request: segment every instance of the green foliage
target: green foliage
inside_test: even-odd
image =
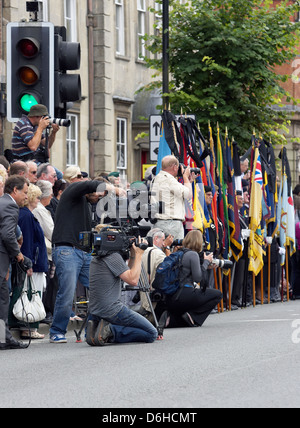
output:
[[[299,43],[299,24],[291,21],[299,9],[299,3],[284,1],[280,2],[252,0],[192,0],[181,6],[177,0],[170,0],[170,72],[171,76],[170,87],[170,102],[173,112],[195,113],[201,128],[206,129],[209,120],[214,127],[218,122],[222,130],[228,128],[229,133],[243,146],[248,147],[253,129],[275,143],[284,143],[284,136],[291,113],[282,108],[285,101],[295,105],[299,102],[283,89],[282,83],[292,76],[278,75],[275,67],[291,62],[296,56]],[[145,59],[149,67],[161,72],[162,60],[154,59],[162,50],[162,34],[153,36],[147,35],[145,39],[148,50],[154,55],[148,55]],[[147,89],[151,89],[155,86],[161,87],[161,81],[154,80]],[[157,29],[161,28],[161,24],[157,24]]]

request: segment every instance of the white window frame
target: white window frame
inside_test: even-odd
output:
[[[67,166],[71,166],[78,165],[78,158],[79,136],[79,118],[77,114],[67,114],[67,119],[71,120],[71,125],[68,129],[67,127],[66,142],[66,149],[67,157],[66,162]],[[70,133],[73,128],[72,129],[72,124],[74,124],[75,134],[73,139],[71,135],[70,134]],[[72,157],[74,157],[74,164],[72,161]],[[71,155],[70,157],[70,153],[72,153]]]
[[[127,138],[128,140],[127,134],[128,122],[127,118],[117,117],[117,138],[116,145],[117,151],[116,149],[117,157],[117,168],[121,173],[120,175],[124,176],[126,169],[127,171],[127,159],[128,143]],[[119,155],[120,151],[124,153],[124,159],[123,161],[124,165],[120,165],[119,159]],[[120,125],[125,125],[123,126]]]
[[[116,54],[118,55],[125,56],[125,11],[124,0],[115,0],[116,12]]]
[[[64,0],[64,20],[66,29],[70,28],[70,32],[67,31],[67,41],[72,42],[77,42],[77,11],[76,0]],[[67,16],[67,4],[69,4],[69,8],[71,12],[71,16]]]
[[[142,58],[146,55],[145,42],[140,38],[143,37],[146,33],[146,0],[137,0],[138,24],[137,22],[137,36],[138,38],[137,43],[138,49],[137,47],[138,58]]]
[[[39,0],[42,1],[43,5],[43,20],[44,22],[48,22],[48,0]]]

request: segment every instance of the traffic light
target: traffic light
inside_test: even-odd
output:
[[[44,104],[48,109],[50,115],[54,116],[54,24],[47,22],[31,22],[29,23],[9,23],[7,26],[7,117],[8,121],[13,122],[17,121],[23,114],[27,114],[32,106],[36,104]]]
[[[54,79],[55,83],[55,117],[60,118],[66,118],[67,104],[81,99],[81,79],[79,74],[68,74],[67,71],[72,70],[78,70],[80,67],[81,56],[80,43],[66,41],[66,27],[55,27],[55,75]]]

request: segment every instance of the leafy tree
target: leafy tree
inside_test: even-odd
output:
[[[287,130],[291,113],[284,109],[285,103],[298,104],[297,100],[285,90],[283,85],[291,76],[278,74],[278,66],[291,62],[298,53],[300,24],[293,19],[299,8],[299,2],[282,1],[238,0],[192,0],[183,5],[176,0],[170,0],[170,26],[169,30],[170,46],[170,102],[172,111],[177,112],[195,113],[201,129],[207,129],[208,120],[215,126],[217,121],[222,129],[228,128],[228,132],[243,146],[248,147],[253,129],[267,140],[282,144],[285,140],[284,134]],[[153,82],[146,88],[160,87],[159,75],[162,69],[162,59],[157,59],[162,50],[161,22],[157,21],[155,35],[145,37],[147,48],[152,54],[144,58],[150,68],[157,70],[153,77]]]

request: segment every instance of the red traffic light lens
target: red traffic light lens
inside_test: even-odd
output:
[[[33,85],[37,82],[39,78],[39,74],[38,70],[34,67],[24,66],[19,71],[19,75],[21,80],[24,84],[29,86]]]
[[[27,38],[19,41],[18,46],[19,49],[22,54],[27,58],[31,58],[35,57],[38,53],[40,48],[40,45],[38,41],[34,39],[28,38]]]

